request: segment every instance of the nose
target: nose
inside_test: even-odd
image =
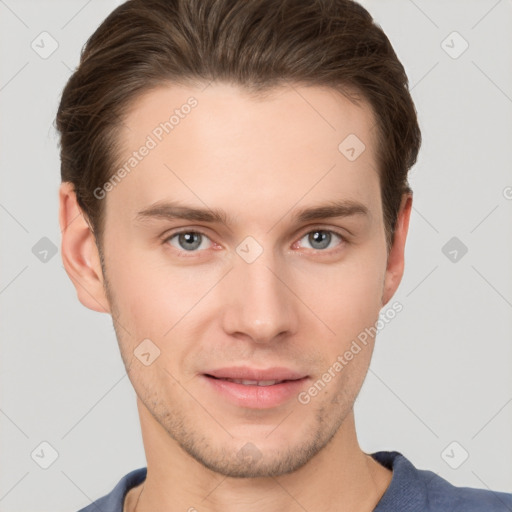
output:
[[[298,322],[297,301],[290,286],[291,277],[283,261],[278,265],[273,255],[263,252],[256,261],[249,263],[240,258],[234,264],[233,268],[223,283],[225,298],[225,306],[222,310],[224,331],[229,334],[241,338],[246,338],[258,343],[269,343],[277,339],[296,332]]]

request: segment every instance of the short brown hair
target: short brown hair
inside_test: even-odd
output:
[[[61,179],[74,185],[78,203],[90,224],[100,251],[104,224],[104,203],[92,192],[109,180],[117,168],[119,142],[116,137],[126,110],[138,96],[157,86],[168,83],[195,85],[216,81],[225,82],[259,93],[287,83],[330,87],[340,91],[354,90],[369,103],[377,121],[378,135],[377,156],[388,252],[393,242],[396,221],[403,193],[412,193],[406,177],[416,160],[421,143],[421,134],[405,71],[385,34],[363,7],[350,0],[130,0],[114,10],[90,37],[82,50],[79,66],[69,79],[64,89],[56,118],[56,126],[60,133]]]

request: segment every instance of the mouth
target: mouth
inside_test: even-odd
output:
[[[309,379],[308,375],[285,368],[256,369],[247,367],[234,367],[208,371],[200,376],[208,383],[207,390],[214,393],[215,397],[240,407],[256,409],[270,409],[284,404],[298,395]]]
[[[219,380],[223,380],[228,382],[232,382],[237,384],[241,384],[247,386],[271,386],[285,382],[292,382],[299,379],[279,380],[249,380],[243,379],[223,378],[219,378],[208,374],[204,374],[208,377]]]

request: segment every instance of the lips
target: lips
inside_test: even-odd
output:
[[[306,374],[289,368],[277,367],[262,369],[242,366],[209,370],[201,376],[205,386],[205,393],[213,392],[215,398],[219,398],[223,401],[227,401],[239,407],[255,409],[270,409],[284,404],[294,399],[310,379]]]
[[[285,367],[273,367],[264,369],[260,369],[243,366],[237,366],[210,370],[204,373],[208,376],[247,385],[255,385],[266,386],[287,381],[300,380],[308,375]]]

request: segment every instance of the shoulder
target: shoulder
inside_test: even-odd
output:
[[[418,469],[406,458],[398,452],[378,452],[370,455],[385,467],[394,471],[391,482],[374,512],[383,512],[405,510],[409,511],[438,512],[512,512],[512,494],[484,489],[455,486],[431,471]]]
[[[418,470],[421,479],[424,483],[429,501],[433,510],[449,510],[455,512],[461,511],[468,512],[489,512],[508,511],[512,512],[512,494],[485,489],[481,489],[466,487],[457,487],[430,471]]]
[[[145,480],[147,472],[147,468],[145,467],[134,470],[122,477],[111,492],[88,505],[77,512],[123,512],[123,508],[125,497],[131,489],[137,486]]]

